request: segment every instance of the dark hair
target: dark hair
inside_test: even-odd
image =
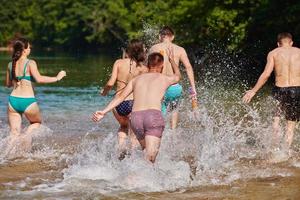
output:
[[[164,58],[160,53],[154,52],[156,53],[151,53],[148,57],[148,68],[155,67],[163,63],[164,62]]]
[[[23,38],[18,38],[13,42],[13,46],[12,61],[12,80],[17,80],[16,77],[15,70],[16,66],[16,62],[19,60],[22,55],[22,51],[23,53],[24,49],[27,49],[29,45],[29,41],[27,39]]]
[[[144,46],[143,42],[137,39],[132,39],[129,43],[127,47],[126,52],[129,58],[135,61],[137,64],[138,65],[145,60],[145,55]]]
[[[172,37],[170,36],[174,36],[174,32],[172,28],[168,26],[163,26],[165,27],[162,27],[160,31],[159,32],[159,33],[162,37],[167,36]]]
[[[283,39],[287,39],[287,38],[291,40],[292,40],[292,35],[291,34],[287,32],[282,32],[284,33],[279,33],[277,37],[277,42],[281,43]]]

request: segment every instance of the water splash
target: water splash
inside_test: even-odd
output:
[[[143,33],[141,33],[143,36],[143,40],[147,48],[149,48],[155,44],[159,42],[159,26],[154,24],[146,23],[148,22],[143,22],[143,28],[141,32]]]

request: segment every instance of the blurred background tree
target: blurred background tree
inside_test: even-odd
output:
[[[12,1],[0,0],[1,4],[0,11],[0,46],[6,46],[9,40],[19,34],[28,38],[37,46],[46,48],[57,47],[63,49],[90,48],[89,49],[124,45],[128,39],[135,37],[148,37],[156,38],[157,29],[163,25],[169,25],[175,29],[178,42],[182,45],[191,45],[200,44],[204,41],[220,41],[231,51],[248,50],[253,52],[253,44],[265,51],[276,46],[276,34],[283,31],[289,31],[297,38],[300,32],[300,26],[298,22],[300,7],[300,2],[295,0],[112,0],[16,0]]]

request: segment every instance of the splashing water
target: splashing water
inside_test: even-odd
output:
[[[159,36],[158,38],[159,32],[159,27],[156,25],[145,22],[143,22],[143,28],[141,32],[141,35],[142,33],[144,39],[143,40],[147,48],[149,48],[155,44],[159,42]]]
[[[168,124],[164,132],[159,154],[154,165],[144,160],[143,152],[139,149],[135,150],[121,162],[118,158],[117,133],[118,126],[112,115],[108,115],[101,123],[96,125],[90,122],[89,117],[96,107],[102,107],[111,99],[97,96],[96,88],[68,88],[67,92],[65,88],[40,88],[54,94],[50,95],[40,91],[40,98],[46,103],[44,108],[49,114],[45,120],[52,129],[46,128],[37,135],[32,154],[24,156],[24,160],[39,160],[35,165],[38,170],[46,168],[48,173],[43,172],[38,175],[46,178],[27,177],[20,181],[12,180],[5,183],[5,191],[1,197],[21,198],[44,197],[64,198],[76,197],[94,198],[103,197],[118,197],[125,193],[143,194],[151,192],[182,192],[187,191],[194,187],[217,185],[228,185],[237,180],[245,180],[253,178],[260,178],[293,176],[292,172],[286,167],[279,164],[270,164],[269,160],[271,148],[272,126],[272,111],[275,103],[268,93],[258,96],[252,104],[246,105],[241,102],[241,97],[245,87],[243,83],[236,85],[234,79],[242,73],[237,65],[221,50],[213,52],[204,52],[204,59],[197,60],[196,66],[208,65],[202,77],[202,84],[198,84],[199,114],[195,118],[195,113],[190,111],[190,103],[188,98],[183,98],[179,108],[180,118],[179,128],[171,131]],[[286,161],[285,166],[299,168],[299,156]],[[299,127],[295,134],[294,151],[299,152],[300,148]],[[8,129],[1,120],[1,132],[0,137],[4,138],[8,133]],[[51,106],[60,110],[50,111]],[[226,58],[222,62],[222,53]],[[219,55],[219,59],[215,59],[215,55]],[[65,105],[69,100],[73,103]],[[60,94],[66,92],[65,96]]]

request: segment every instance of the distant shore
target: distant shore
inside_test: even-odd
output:
[[[9,47],[0,47],[0,51],[9,51]]]

